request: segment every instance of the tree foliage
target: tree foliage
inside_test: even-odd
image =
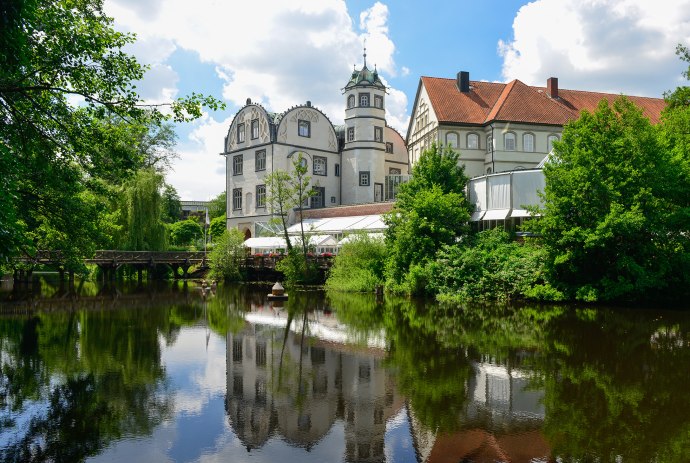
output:
[[[167,245],[166,229],[162,219],[162,203],[161,190],[163,186],[163,176],[152,169],[142,169],[136,173],[134,177],[125,183],[120,198],[120,216],[121,232],[117,239],[116,244],[120,249],[150,251],[163,251]]]
[[[172,185],[165,184],[162,194],[162,218],[165,223],[174,223],[180,219],[182,211],[180,198],[178,193]]]
[[[222,217],[225,221],[227,210],[227,196],[225,190],[216,197],[209,201],[208,207],[209,215],[210,219],[214,219],[218,217]]]
[[[362,292],[372,292],[379,286],[384,284],[384,267],[387,251],[383,240],[370,237],[370,235],[363,233],[354,236],[351,240],[343,244],[330,269],[326,283],[326,288],[330,290]]]
[[[198,221],[193,219],[186,219],[188,220],[179,221],[169,225],[170,242],[174,245],[181,246],[188,246],[194,244],[195,241],[202,238],[203,232],[202,228]]]
[[[247,254],[244,245],[244,236],[242,232],[237,229],[226,230],[221,236],[219,236],[209,258],[209,265],[211,269],[211,278],[228,281],[236,281],[240,280],[242,276],[240,265]]]
[[[186,120],[200,116],[202,104],[214,108],[221,106],[217,100],[197,94],[166,104],[166,113],[161,106],[147,105],[136,92],[136,85],[147,69],[122,50],[134,41],[134,35],[115,32],[112,19],[103,14],[102,0],[19,0],[1,3],[0,53],[0,163],[3,167],[0,195],[0,261],[20,252],[31,253],[36,247],[49,246],[55,249],[65,242],[80,242],[78,247],[61,248],[75,262],[90,252],[100,239],[98,230],[89,229],[90,225],[99,223],[92,215],[107,213],[107,202],[94,201],[93,197],[108,193],[108,185],[117,184],[141,167],[153,167],[161,171],[170,155],[170,143],[174,144],[170,126],[162,125],[165,119]]]
[[[536,285],[544,283],[544,268],[545,254],[541,248],[530,243],[522,244],[516,242],[507,232],[498,228],[479,233],[465,243],[446,246],[439,253],[437,259],[431,266],[431,286],[441,300],[466,301],[505,301],[525,297],[526,292]]]
[[[557,160],[545,167],[544,216],[537,224],[549,256],[548,266],[554,280],[571,296],[585,300],[637,300],[687,295],[690,271],[690,208],[690,180],[686,167],[677,156],[673,156],[660,140],[656,129],[628,99],[620,98],[611,105],[603,100],[594,113],[583,112],[579,119],[565,125],[561,142],[555,145]]]
[[[395,206],[392,211],[384,216],[384,220],[388,226],[385,236],[389,254],[386,264],[387,286],[392,289],[418,293],[419,285],[424,286],[424,281],[415,281],[419,275],[424,280],[422,273],[426,264],[434,259],[437,251],[443,244],[451,244],[461,237],[469,233],[470,207],[464,193],[464,187],[467,181],[463,167],[458,165],[459,154],[450,148],[440,148],[433,144],[430,149],[424,151],[412,170],[412,179],[407,183],[400,186]]]

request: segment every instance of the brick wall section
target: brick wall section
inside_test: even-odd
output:
[[[329,218],[354,216],[383,214],[389,212],[394,205],[394,202],[378,202],[374,203],[332,207],[303,211],[304,218]]]

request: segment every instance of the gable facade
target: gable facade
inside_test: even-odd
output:
[[[409,164],[407,150],[403,137],[385,122],[385,104],[386,88],[379,79],[377,72],[368,70],[365,64],[361,71],[354,71],[350,80],[343,91],[345,109],[345,125],[335,127],[323,112],[309,102],[291,108],[280,114],[269,113],[260,105],[247,100],[247,104],[237,112],[227,132],[223,154],[226,158],[227,228],[239,228],[247,237],[262,236],[269,228],[268,223],[274,215],[266,203],[266,176],[278,170],[293,171],[293,161],[301,154],[308,168],[314,194],[305,209],[318,209],[346,205],[385,202],[384,186],[387,175],[407,175]],[[289,219],[294,221],[294,212]]]
[[[419,83],[406,140],[411,163],[417,162],[421,152],[435,143],[459,150],[461,163],[465,166],[466,174],[471,177],[498,172],[533,168],[550,152],[554,141],[559,140],[565,123],[578,117],[582,110],[593,111],[602,99],[615,100],[619,95],[585,91],[558,89],[558,78],[549,78],[546,87],[529,86],[518,80],[505,84],[469,80],[469,73],[460,71],[456,79],[422,77]],[[629,97],[653,123],[658,121],[665,102],[661,98]]]

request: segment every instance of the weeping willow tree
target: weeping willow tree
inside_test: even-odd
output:
[[[116,240],[116,245],[119,249],[153,251],[161,251],[166,249],[167,243],[165,226],[162,220],[162,205],[163,201],[161,191],[164,185],[164,177],[153,169],[140,169],[128,182],[124,183],[122,193],[120,197],[119,214],[118,221],[121,227],[121,232]]]

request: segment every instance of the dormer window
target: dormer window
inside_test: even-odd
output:
[[[310,137],[310,121],[300,120],[298,122],[298,135],[302,137]]]
[[[347,101],[347,106],[348,108],[352,108],[356,105],[355,104],[356,99],[354,95],[349,95]]]
[[[369,107],[369,97],[370,97],[369,93],[360,93],[359,95],[360,103],[360,107]]]

